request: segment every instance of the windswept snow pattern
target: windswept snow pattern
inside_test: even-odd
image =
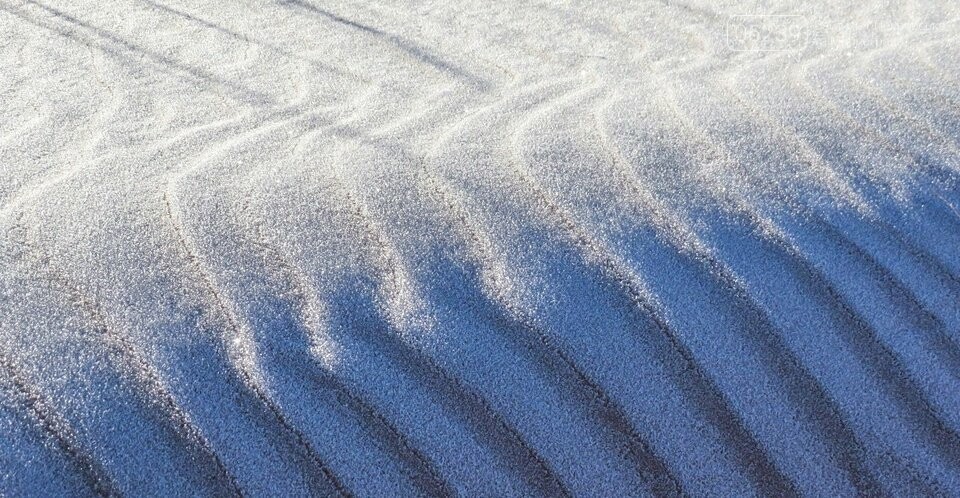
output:
[[[232,496],[958,496],[960,484],[960,3],[944,0],[831,2],[666,0],[544,2],[177,0],[0,0],[0,495]]]

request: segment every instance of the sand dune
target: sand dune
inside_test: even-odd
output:
[[[0,455],[0,495],[688,496],[960,495],[960,8],[950,2],[736,2],[674,1],[529,3],[242,1],[123,0],[118,2],[0,0]]]

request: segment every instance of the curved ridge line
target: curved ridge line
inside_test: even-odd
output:
[[[946,362],[956,377],[960,371],[960,349],[946,333],[944,324],[917,299],[916,295],[871,254],[841,232],[835,224],[826,221],[811,209],[803,210],[820,225],[826,227],[831,227],[830,232],[835,240],[842,241],[844,246],[851,250],[871,268],[877,279],[884,283],[883,288],[890,291],[892,296],[903,303],[912,314],[916,315],[917,324],[925,331],[924,338],[942,360]],[[829,162],[792,127],[781,126],[782,135],[791,136],[798,144],[806,144],[803,149],[819,158],[825,165]],[[771,124],[775,122],[769,113],[747,103],[740,97],[734,87],[728,85],[728,91],[735,96],[742,105],[751,109],[751,114],[766,116]],[[866,206],[865,213],[872,218],[878,218],[877,213],[858,197],[857,206]]]
[[[627,440],[624,450],[629,454],[625,457],[632,460],[642,478],[651,485],[657,496],[680,496],[684,494],[681,484],[658,455],[651,449],[651,445],[636,430],[625,410],[609,396],[603,388],[580,368],[576,361],[520,308],[509,301],[495,270],[479,270],[488,277],[480,278],[489,282],[488,299],[498,307],[503,315],[495,318],[504,324],[505,328],[520,328],[525,333],[536,338],[544,352],[539,353],[539,360],[545,364],[560,363],[556,366],[545,365],[545,369],[559,369],[574,382],[574,389],[583,391],[590,404],[599,405],[589,408],[609,430],[621,433]],[[427,184],[431,186],[451,215],[459,222],[470,241],[480,268],[490,268],[494,267],[488,243],[481,238],[482,231],[476,228],[464,209],[440,179],[423,170]]]
[[[846,251],[862,261],[892,299],[913,316],[914,325],[923,331],[920,335],[938,358],[956,379],[960,379],[960,348],[947,333],[945,324],[924,305],[908,287],[872,254],[846,235],[834,224],[815,215],[811,215],[813,221],[823,228],[827,235]]]
[[[788,157],[796,159],[799,164],[812,166],[815,170],[823,173],[832,178],[827,184],[831,190],[835,190],[835,194],[852,203],[855,210],[863,212],[872,212],[871,207],[858,190],[850,184],[850,178],[845,174],[832,167],[829,161],[791,126],[771,116],[769,112],[763,110],[758,106],[748,103],[736,89],[735,82],[735,76],[727,76],[728,81],[721,82],[721,87],[753,118],[761,121],[767,125],[766,129],[772,130],[784,140],[792,143],[794,149],[793,154],[788,153]],[[834,186],[834,181],[840,184]],[[774,137],[770,138],[775,141]]]
[[[772,356],[765,360],[774,371],[782,370],[781,361],[785,359],[790,371],[780,373],[781,380],[788,385],[798,383],[795,388],[806,392],[792,392],[788,394],[794,404],[812,420],[822,422],[813,424],[826,433],[829,450],[849,475],[858,491],[870,495],[882,494],[880,486],[868,470],[863,468],[856,455],[866,455],[866,450],[843,415],[836,401],[784,341],[766,310],[753,299],[748,289],[732,269],[712,253],[697,236],[695,243],[688,250],[698,263],[708,270],[707,274],[740,301],[737,306],[747,308],[768,337],[758,334],[747,333],[751,341],[769,352],[763,354]],[[668,207],[661,208],[655,194],[644,187],[637,174],[632,174],[630,184],[645,191],[644,201],[648,196],[652,203],[645,207],[655,212],[666,211],[660,218],[671,220],[678,219],[678,214]],[[613,163],[627,160],[620,150],[611,140],[601,116],[597,114],[599,132],[603,137],[601,141],[609,150]],[[668,227],[680,234],[686,233],[686,220],[681,220],[682,228]],[[805,400],[810,396],[815,400],[812,404]],[[752,325],[746,324],[746,330],[750,331]],[[629,174],[624,163],[623,169]]]
[[[842,120],[849,126],[860,131],[860,135],[870,135],[873,142],[880,146],[906,164],[911,164],[921,171],[932,170],[942,172],[942,169],[934,165],[926,165],[921,163],[910,153],[901,146],[895,143],[888,137],[871,128],[865,126],[828,97],[823,91],[816,88],[810,83],[806,73],[806,69],[800,69],[797,74],[791,77],[797,89],[820,102],[821,106],[826,108],[836,117]],[[941,261],[925,249],[916,245],[900,230],[895,229],[890,223],[878,215],[871,215],[872,221],[882,226],[883,230],[893,237],[915,257],[923,261],[933,273],[941,275],[956,285],[960,285],[960,278]],[[959,221],[960,213],[954,208]],[[951,207],[942,197],[938,196],[944,202]]]
[[[861,363],[873,371],[886,389],[896,389],[897,393],[892,396],[895,401],[907,403],[903,407],[918,422],[932,446],[946,456],[951,452],[950,446],[942,443],[943,435],[955,434],[940,418],[935,410],[923,396],[918,396],[917,392],[922,392],[909,375],[896,354],[879,339],[877,333],[851,306],[828,280],[826,276],[810,262],[788,235],[772,222],[760,214],[760,210],[740,196],[729,199],[758,226],[766,228],[765,233],[784,249],[792,259],[804,263],[804,274],[811,278],[832,298],[831,303],[838,306],[843,317],[854,324],[857,333],[841,337],[855,350],[861,353]],[[701,142],[719,153],[726,148],[721,143],[697,130],[688,120],[687,115],[675,104],[675,97],[670,100],[673,111],[689,134],[699,137]],[[868,360],[877,357],[883,360],[881,365]],[[956,457],[955,465],[960,467],[960,457]],[[953,451],[960,452],[959,446]],[[865,354],[864,348],[870,352]]]
[[[22,400],[24,406],[35,420],[44,434],[52,440],[64,455],[68,462],[78,470],[86,484],[99,496],[106,498],[118,498],[123,496],[108,474],[91,455],[78,445],[74,431],[67,421],[61,417],[45,399],[39,389],[32,385],[15,364],[5,353],[0,352],[0,373],[5,374]]]
[[[609,250],[582,230],[574,219],[560,206],[551,200],[549,196],[521,165],[522,158],[510,157],[510,162],[517,177],[531,188],[535,203],[552,215],[562,231],[578,250],[585,263],[599,269],[602,276],[624,294],[632,308],[651,321],[660,335],[668,341],[673,353],[679,355],[684,370],[691,372],[696,378],[696,385],[686,385],[685,381],[692,380],[681,375],[677,377],[683,387],[699,390],[698,396],[705,397],[697,405],[713,422],[740,456],[741,463],[754,482],[764,493],[795,496],[800,495],[795,486],[776,466],[763,447],[749,430],[726,396],[684,343],[663,313],[663,306],[656,298],[633,274],[632,270]],[[704,409],[704,404],[712,405],[710,409]],[[527,121],[533,120],[529,115]]]
[[[816,59],[812,59],[793,72],[788,73],[795,87],[809,97],[819,102],[821,107],[826,109],[835,117],[845,122],[847,126],[859,131],[859,136],[870,136],[873,142],[905,164],[911,164],[921,171],[937,173],[943,169],[933,165],[920,163],[916,157],[901,144],[897,143],[890,137],[873,128],[867,126],[858,120],[827,94],[825,90],[814,85],[810,80],[809,72],[811,67],[815,64]]]
[[[699,390],[696,396],[707,397],[696,404],[720,431],[738,454],[744,470],[750,474],[754,483],[767,493],[779,495],[799,495],[793,484],[775,467],[767,453],[746,426],[723,392],[683,342],[662,311],[662,307],[648,290],[632,276],[632,272],[609,252],[581,231],[571,218],[557,206],[541,196],[542,192],[536,191],[536,200],[551,214],[556,217],[556,222],[574,245],[586,263],[597,268],[605,280],[623,293],[630,306],[653,324],[658,334],[667,340],[670,348],[682,365],[682,369],[692,374],[696,380],[679,378],[681,388]],[[687,386],[688,381],[696,384]]]
[[[318,371],[326,384],[335,391],[335,395],[343,400],[356,412],[367,419],[366,424],[378,426],[387,432],[389,440],[385,444],[397,453],[397,458],[408,465],[413,461],[415,469],[410,478],[430,496],[457,496],[451,486],[440,475],[432,461],[422,452],[383,414],[331,372],[322,368]],[[252,242],[267,254],[273,254],[273,261],[282,275],[295,290],[294,291],[300,299],[305,301],[308,293],[302,275],[275,249],[259,242]],[[313,329],[308,320],[304,320],[303,326]],[[427,475],[427,483],[419,476],[420,472]],[[318,330],[311,330],[310,334],[319,334]],[[305,307],[302,303],[299,307]]]
[[[312,364],[339,397],[345,398],[354,411],[367,419],[366,423],[382,427],[388,434],[390,441],[386,443],[402,462],[414,461],[415,472],[411,478],[430,496],[457,496],[454,488],[440,476],[435,464],[422,452],[382,413],[344,381],[338,378],[332,371],[319,365],[313,355],[309,355]],[[302,324],[309,336],[316,337],[323,335],[318,323],[311,320],[308,301],[320,303],[315,287],[309,283],[309,278],[277,248],[268,243],[261,224],[253,223],[253,236],[248,238],[249,242],[258,247],[263,254],[264,260],[272,262],[281,279],[293,288],[299,302],[297,306],[302,317]],[[249,197],[245,197],[241,212],[246,213],[249,208]],[[419,471],[426,474],[428,482],[424,482],[418,475]],[[321,304],[314,304],[319,308]]]
[[[939,416],[937,411],[925,397],[918,395],[923,391],[911,377],[896,353],[885,344],[866,320],[830,282],[828,277],[813,263],[809,261],[788,235],[776,228],[765,232],[793,263],[793,271],[805,279],[805,284],[818,289],[819,295],[827,298],[827,304],[841,322],[838,330],[848,332],[840,336],[859,357],[860,363],[874,374],[882,386],[918,426],[928,443],[955,468],[960,468],[960,446],[951,446],[944,441],[959,437]],[[740,207],[744,213],[759,226],[772,225],[771,221],[765,219],[759,211],[744,201]]]
[[[53,282],[69,295],[71,305],[86,316],[93,326],[94,330],[113,351],[108,353],[116,359],[122,368],[129,369],[129,373],[140,386],[148,404],[157,404],[162,411],[167,422],[178,437],[213,463],[220,485],[228,489],[232,496],[245,496],[235,478],[215,451],[209,441],[191,419],[188,413],[183,410],[163,382],[160,375],[149,363],[127,337],[110,327],[108,320],[100,305],[51,263],[51,259],[42,248],[26,240],[24,233],[24,238],[18,242],[33,253],[37,263],[47,270]],[[26,228],[21,225],[19,230],[26,232]]]
[[[255,369],[255,359],[241,357],[238,364],[231,363],[235,368],[235,373],[239,375],[242,385],[267,409],[287,436],[292,437],[295,443],[305,454],[306,459],[314,465],[340,496],[351,498],[352,494],[321,458],[305,434],[294,426],[275,402],[251,369]],[[226,322],[225,324],[234,337],[226,339],[228,352],[232,348],[229,343],[241,340],[245,335],[238,317],[218,290],[212,275],[205,268],[192,245],[179,218],[178,211],[169,197],[173,184],[169,184],[163,193],[163,201],[166,207],[167,218],[186,257],[187,261],[200,278],[202,284],[212,299],[218,313]],[[312,480],[306,475],[309,486]],[[248,337],[247,342],[253,341]]]
[[[424,351],[409,344],[407,340],[402,339],[402,334],[393,337],[388,331],[372,331],[388,342],[399,346],[410,355],[403,360],[413,363],[425,369],[430,376],[435,378],[434,383],[440,383],[437,387],[455,396],[464,402],[474,404],[479,410],[473,415],[486,414],[490,421],[479,421],[475,423],[487,424],[492,423],[510,439],[536,466],[540,475],[535,481],[529,482],[530,477],[521,473],[520,478],[548,495],[559,494],[568,497],[572,495],[555,471],[539,453],[523,438],[521,433],[508,422],[505,417],[494,409],[486,398],[458,377],[448,372]],[[393,274],[399,265],[389,263],[400,256],[390,257],[391,251],[378,243],[387,243],[381,228],[377,229],[370,219],[361,220],[361,226],[378,231],[370,235],[374,238],[371,242],[379,246],[373,249],[378,252],[388,251],[383,262],[386,266],[377,269],[381,273]],[[373,216],[362,207],[351,211],[356,217],[367,218]],[[354,201],[347,201],[353,203],[359,202],[347,192],[347,198]],[[390,281],[400,278],[394,275],[387,277]],[[347,189],[342,184],[340,188]]]

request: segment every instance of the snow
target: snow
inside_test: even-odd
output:
[[[68,0],[0,0],[0,495],[517,495],[960,495],[960,6],[950,2],[637,1],[540,3],[419,1],[387,2],[123,0],[106,4]]]

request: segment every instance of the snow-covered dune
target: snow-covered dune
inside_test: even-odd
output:
[[[944,0],[834,2],[665,0],[544,2],[176,0],[0,0],[0,496],[71,495],[623,496],[958,495],[960,481],[960,4]]]

